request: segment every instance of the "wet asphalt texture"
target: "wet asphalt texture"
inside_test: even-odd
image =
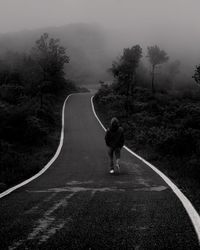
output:
[[[90,102],[91,94],[77,94],[70,97],[67,102],[65,112],[65,139],[60,155],[53,164],[42,176],[0,200],[0,249],[111,249],[133,249],[137,250],[154,249],[192,249],[200,249],[195,231],[185,210],[179,200],[163,180],[147,166],[135,157],[123,149],[122,153],[120,174],[109,174],[109,161],[104,140],[104,132],[97,121],[93,114]]]

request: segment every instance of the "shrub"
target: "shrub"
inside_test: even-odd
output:
[[[26,119],[26,128],[24,134],[23,139],[26,144],[32,145],[39,144],[37,143],[42,144],[42,141],[47,134],[48,134],[49,130],[47,126],[45,126],[44,122],[39,118],[35,116],[28,116]]]
[[[1,99],[6,101],[11,104],[16,104],[20,103],[20,99],[24,94],[24,90],[23,86],[11,85],[1,85],[0,88],[0,95]]]

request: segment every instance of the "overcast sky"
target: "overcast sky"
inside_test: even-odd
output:
[[[178,47],[183,48],[187,47],[199,48],[200,55],[200,0],[0,0],[0,33],[16,31],[26,29],[32,29],[49,26],[59,26],[71,23],[83,22],[92,23],[97,23],[111,30],[114,29],[127,34],[127,41],[133,38],[139,43],[143,45],[155,43],[165,47],[177,48]]]
[[[142,31],[147,31],[148,29],[159,30],[164,28],[167,29],[175,29],[179,32],[189,31],[190,28],[195,32],[199,31],[200,17],[199,13],[200,7],[200,0],[0,0],[0,32],[14,31],[24,29],[30,29],[47,26],[57,26],[67,24],[73,22],[96,22],[105,26],[124,28],[136,27]]]

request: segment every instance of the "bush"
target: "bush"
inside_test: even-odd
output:
[[[45,48],[45,57],[43,57],[44,50],[39,46],[38,41],[43,47],[42,38],[36,42],[35,49],[28,55],[9,52],[4,56],[4,60],[0,60],[0,132],[0,178],[8,184],[15,183],[24,178],[28,177],[37,171],[39,167],[43,166],[43,162],[46,163],[51,155],[55,151],[59,138],[61,117],[60,118],[64,95],[78,91],[75,85],[72,81],[64,79],[64,63],[69,62],[69,58],[65,53],[65,49],[58,45],[61,50],[58,54],[57,61],[52,51],[54,50],[52,41],[57,44],[57,40],[51,38],[51,42],[48,46],[53,50],[49,51]],[[49,56],[46,56],[49,52],[52,60],[49,64]],[[43,38],[48,40],[48,34],[44,34]],[[59,127],[59,133],[55,130]]]
[[[28,116],[26,119],[26,128],[24,134],[23,139],[25,143],[31,145],[42,144],[42,141],[47,135],[49,131],[49,129],[44,123],[42,120],[35,116]]]
[[[100,106],[100,102],[102,98],[107,96],[112,93],[112,91],[111,87],[105,84],[102,84],[101,87],[96,94],[94,98],[94,99]]]
[[[170,162],[168,167],[178,172],[181,171],[181,167],[184,166],[184,170],[178,174],[185,176],[189,176],[196,179],[197,176],[200,176],[200,172],[198,166],[200,151],[200,103],[195,99],[182,97],[175,95],[170,95],[163,92],[152,95],[150,91],[147,89],[136,87],[134,90],[133,97],[128,99],[131,103],[129,112],[125,112],[127,97],[117,92],[116,84],[112,86],[103,86],[98,92],[95,98],[97,98],[97,110],[101,113],[101,117],[108,121],[113,116],[117,116],[121,122],[125,132],[125,137],[128,145],[132,145],[135,149],[151,151],[151,155],[156,155],[164,161]],[[105,112],[106,109],[110,112]]]
[[[20,100],[21,98],[24,94],[24,90],[23,86],[9,85],[1,85],[0,88],[0,98],[11,104],[16,104],[20,103]]]

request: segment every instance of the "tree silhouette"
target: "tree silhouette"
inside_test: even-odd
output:
[[[119,84],[121,84],[125,85],[126,92],[126,96],[128,96],[133,93],[133,87],[135,82],[136,84],[136,70],[139,64],[140,60],[142,56],[142,48],[138,45],[136,45],[131,48],[125,48],[123,52],[123,55],[118,60],[113,62],[112,66],[111,71],[112,72],[114,77],[117,79]]]
[[[152,93],[155,93],[154,78],[155,80],[155,72],[156,66],[165,62],[168,61],[169,58],[164,50],[160,50],[160,48],[156,45],[154,46],[152,46],[147,48],[148,50],[147,56],[152,66]]]
[[[60,45],[59,39],[57,39],[49,38],[49,34],[45,33],[36,41],[35,46],[32,50],[32,55],[33,57],[40,67],[43,76],[39,84],[38,89],[40,93],[41,101],[41,106],[42,104],[42,99],[43,93],[47,91],[54,92],[58,89],[59,89],[59,80],[62,80],[64,76],[64,67],[65,63],[69,63],[69,57],[66,53],[66,49]]]
[[[195,72],[193,76],[191,77],[194,78],[195,81],[199,84],[200,84],[200,65],[198,66],[196,66]]]

